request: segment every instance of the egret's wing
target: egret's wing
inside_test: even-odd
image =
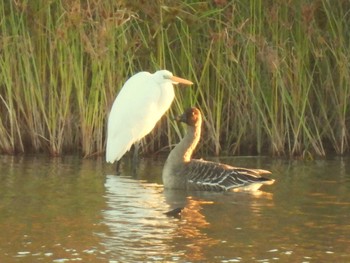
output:
[[[108,120],[108,127],[106,157],[106,161],[112,163],[116,160],[120,159],[126,151],[128,151],[134,142],[140,139],[151,131],[160,117],[155,112],[157,109],[157,103],[161,94],[160,88],[155,86],[160,84],[153,81],[151,73],[145,72],[140,72],[132,77],[125,83],[113,104]]]

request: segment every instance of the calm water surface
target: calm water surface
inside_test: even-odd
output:
[[[130,161],[124,160],[122,176],[115,176],[113,166],[105,164],[103,160],[82,160],[78,157],[48,158],[43,156],[23,157],[0,156],[0,262],[228,262],[350,262],[350,158],[332,158],[308,162],[266,158],[245,157],[221,158],[220,161],[238,166],[255,167],[272,170],[275,185],[264,187],[254,194],[243,192],[223,193],[164,191],[161,182],[161,171],[164,160],[142,159],[135,176]],[[176,207],[185,207],[180,218],[166,217],[164,213]]]

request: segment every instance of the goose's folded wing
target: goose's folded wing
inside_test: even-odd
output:
[[[186,168],[186,174],[188,177],[188,183],[192,189],[211,190],[216,190],[227,191],[234,188],[245,187],[249,185],[256,184],[272,184],[274,180],[273,180],[260,176],[260,174],[269,172],[265,170],[240,168],[233,167],[223,164],[201,160],[192,160],[188,164]]]

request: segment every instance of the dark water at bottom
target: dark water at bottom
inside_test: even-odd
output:
[[[258,157],[219,158],[223,162],[238,166],[271,170],[276,181],[274,185],[264,187],[256,193],[241,192],[223,193],[164,191],[161,182],[161,172],[164,160],[142,159],[137,174],[133,175],[131,164],[125,161],[123,172],[120,176],[114,175],[112,166],[105,164],[103,160],[83,160],[78,157],[68,157],[51,159],[43,156],[14,157],[0,156],[0,262],[350,262],[350,158],[338,157],[308,162]],[[164,213],[176,207],[185,207],[180,218],[166,217]]]

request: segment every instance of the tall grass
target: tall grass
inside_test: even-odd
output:
[[[176,98],[170,110],[158,124],[153,132],[141,142],[144,155],[169,150],[170,146],[177,142],[184,131],[184,127],[172,121],[172,116],[179,114],[188,106],[197,106],[202,110],[204,117],[203,136],[199,150],[204,154],[264,154],[305,156],[316,155],[323,156],[329,153],[343,154],[349,151],[350,41],[350,3],[346,1],[319,0],[307,2],[295,0],[287,1],[264,1],[260,0],[244,1],[152,1],[146,4],[142,1],[91,1],[45,0],[41,1],[17,0],[10,1],[0,0],[0,152],[10,154],[24,152],[46,152],[52,155],[59,155],[70,152],[80,152],[84,157],[104,153],[106,122],[108,113],[116,95],[127,78],[140,70],[153,71],[164,68],[171,70],[175,74],[192,80],[196,84],[190,88],[176,87]]]

